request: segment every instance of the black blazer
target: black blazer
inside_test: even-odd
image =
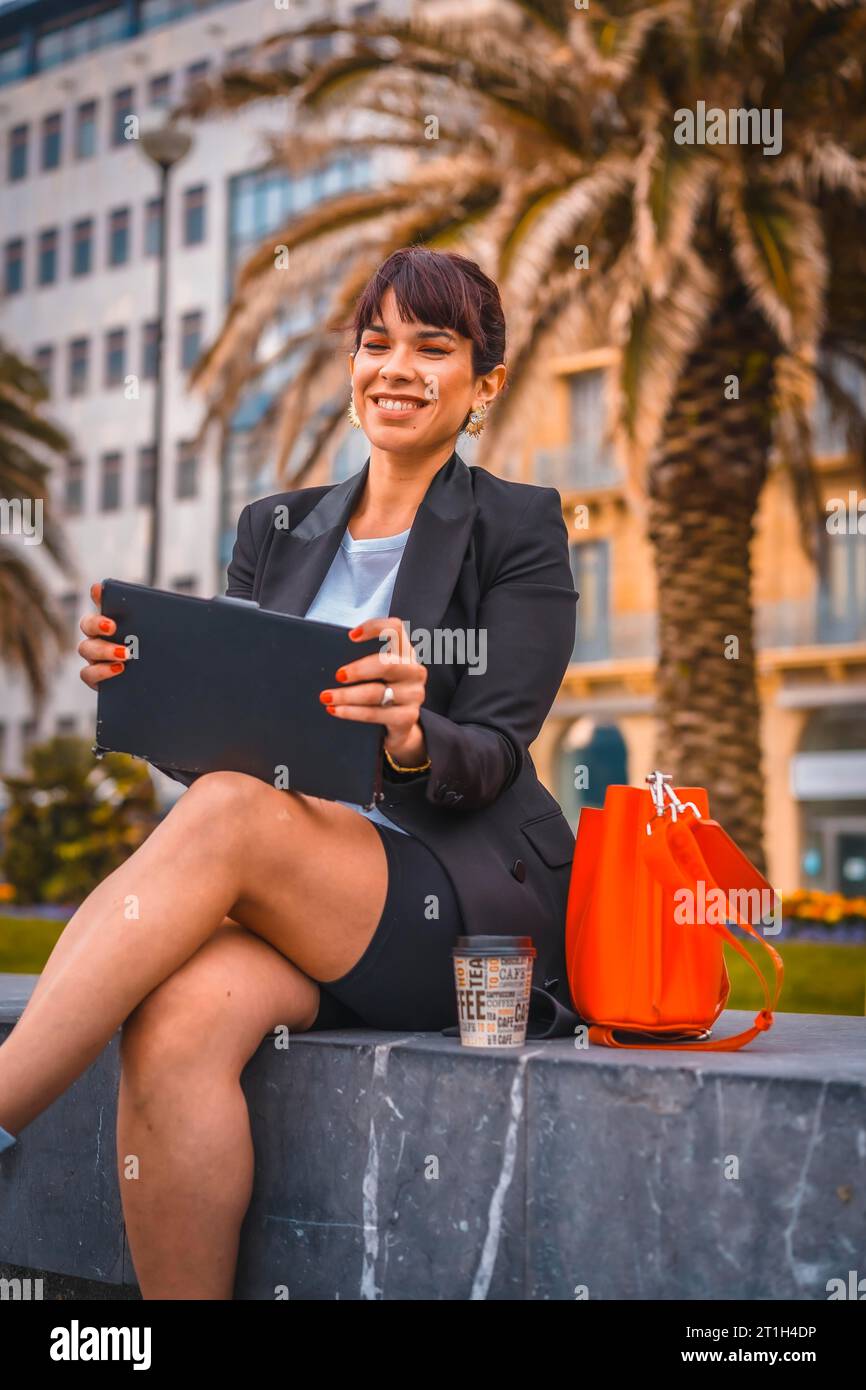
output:
[[[576,1023],[565,974],[564,931],[574,836],[555,798],[540,784],[528,750],[549,712],[572,654],[577,605],[559,493],[555,489],[506,481],[479,467],[468,467],[455,451],[433,477],[414,519],[396,578],[390,613],[416,629],[486,629],[486,671],[473,675],[470,666],[436,661],[433,647],[421,720],[432,767],[409,778],[384,769],[382,813],[425,843],[441,862],[453,881],[468,934],[532,935],[536,948],[529,1036],[560,1036],[572,1031]],[[240,513],[226,594],[257,600],[263,608],[304,616],[323,582],[367,478],[370,458],[359,472],[340,483],[272,494],[247,504]],[[274,525],[276,507],[286,507],[289,519]],[[195,774],[172,773],[188,784]]]

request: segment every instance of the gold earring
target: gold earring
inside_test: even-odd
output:
[[[479,436],[483,431],[487,409],[487,405],[484,403],[474,409],[465,428],[465,433],[470,436],[475,437]]]
[[[354,400],[354,392],[352,392],[348,409],[348,418],[352,426],[361,430],[362,425],[357,413]]]

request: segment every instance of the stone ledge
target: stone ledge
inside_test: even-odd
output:
[[[580,1286],[600,1299],[826,1299],[826,1282],[858,1267],[866,1218],[866,1018],[779,1014],[773,1028],[739,1053],[577,1050],[569,1038],[535,1042],[498,1058],[476,1053],[441,1035],[352,1030],[293,1035],[286,1050],[267,1036],[243,1073],[256,1149],[255,1189],[242,1234],[236,1298],[273,1299],[284,1285],[291,1299],[574,1299]],[[120,1286],[136,1285],[120,1207],[114,1136],[119,1050],[116,1036],[86,1073],[22,1135],[19,1145],[0,1159],[0,1262]],[[36,977],[0,976],[0,1040],[19,1015]],[[754,1015],[730,1010],[716,1030],[717,1038],[740,1031]],[[739,1162],[739,1178],[724,1176],[733,1156]]]

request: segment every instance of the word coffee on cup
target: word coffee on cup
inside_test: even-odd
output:
[[[525,1043],[531,990],[533,961],[537,953],[530,936],[477,935],[460,937],[452,948],[461,1045],[495,1048],[519,1047]]]

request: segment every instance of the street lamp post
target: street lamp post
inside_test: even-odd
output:
[[[163,401],[164,393],[163,348],[167,307],[168,219],[170,174],[173,166],[186,156],[192,144],[191,136],[169,120],[156,124],[146,124],[140,138],[143,154],[159,168],[160,176],[158,295],[155,350],[155,380],[153,422],[153,471],[150,504],[150,530],[147,583],[151,587],[156,587],[159,576],[161,525],[161,471],[163,440]]]

